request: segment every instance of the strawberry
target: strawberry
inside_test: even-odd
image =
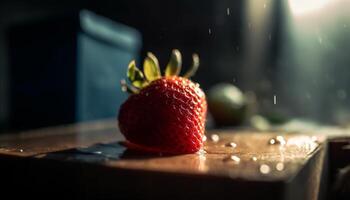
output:
[[[190,70],[182,77],[178,76],[181,66],[181,53],[177,50],[173,50],[169,64],[167,65],[164,78],[161,76],[157,59],[152,53],[148,53],[144,63],[144,74],[137,68],[134,61],[130,62],[127,75],[133,86],[127,85],[125,81],[122,81],[122,90],[132,93],[126,101],[121,106],[118,118],[120,130],[127,140],[126,144],[130,148],[146,151],[160,153],[181,154],[198,152],[202,147],[205,128],[205,121],[207,109],[207,105],[204,92],[199,87],[199,85],[187,79],[194,74],[198,67],[199,63],[199,58],[195,53],[193,56],[193,64]]]

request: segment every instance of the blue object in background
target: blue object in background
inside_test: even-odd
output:
[[[80,14],[81,31],[78,35],[78,42],[77,47],[78,53],[77,62],[77,80],[76,117],[77,121],[82,121],[106,118],[115,117],[122,102],[126,99],[127,95],[120,88],[120,80],[126,77],[127,66],[130,61],[138,57],[141,46],[141,36],[136,30],[121,24],[112,21],[87,11],[82,11]]]
[[[121,24],[117,23],[88,11],[84,10],[80,12],[36,19],[26,22],[20,22],[11,24],[6,32],[6,36],[8,40],[9,69],[9,115],[7,119],[9,126],[9,130],[19,130],[50,126],[106,118],[116,117],[120,105],[127,96],[120,89],[120,80],[125,77],[128,63],[139,56],[141,45],[141,35],[136,30]]]

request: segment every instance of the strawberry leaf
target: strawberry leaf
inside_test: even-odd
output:
[[[135,94],[139,92],[139,91],[138,89],[128,85],[124,79],[120,81],[122,91],[124,92],[128,92],[130,94]]]
[[[147,56],[144,61],[144,74],[148,81],[152,81],[157,79],[161,77],[161,75],[159,67],[159,63],[156,57],[150,52],[149,53],[148,51]]]
[[[200,62],[199,63],[199,58],[198,54],[193,54],[192,57],[192,65],[189,70],[185,73],[184,77],[186,78],[190,78],[191,77],[195,74],[198,69]]]
[[[179,75],[181,69],[182,61],[181,54],[178,49],[174,49],[172,52],[170,60],[166,68],[165,72],[165,76],[175,76]]]
[[[146,83],[143,73],[136,67],[136,65],[135,60],[134,60],[130,62],[128,67],[127,76],[130,81],[134,87],[141,88],[148,83]]]

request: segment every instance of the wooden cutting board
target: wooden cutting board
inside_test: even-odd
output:
[[[101,121],[25,132],[14,135],[8,135],[0,136],[0,150],[1,174],[8,187],[18,187],[18,182],[23,186],[22,190],[29,195],[38,196],[83,199],[211,199],[217,198],[222,199],[317,199],[323,191],[320,187],[324,168],[325,146],[325,139],[321,136],[310,136],[280,132],[260,132],[245,130],[211,130],[206,132],[207,138],[204,148],[200,153],[192,154],[171,156],[167,155],[152,155],[128,150],[118,142],[124,139],[118,130],[116,121]]]

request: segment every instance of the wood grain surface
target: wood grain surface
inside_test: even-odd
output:
[[[227,198],[233,195],[245,199],[267,198],[272,199],[318,199],[325,149],[323,136],[311,135],[290,134],[282,132],[260,132],[248,130],[215,130],[207,131],[205,144],[203,150],[195,154],[179,155],[153,155],[132,151],[127,149],[118,142],[124,139],[118,130],[116,120],[95,122],[44,129],[8,135],[0,136],[0,157],[10,169],[12,164],[26,169],[26,173],[14,174],[12,178],[27,178],[33,174],[38,174],[38,179],[43,180],[47,176],[56,176],[48,169],[58,168],[61,173],[74,173],[73,189],[75,196],[87,198],[101,198],[106,199],[115,198],[158,199],[195,198],[200,197],[206,199],[214,198],[218,196]],[[57,177],[52,179],[56,182],[70,182],[67,178]],[[29,161],[31,167],[25,167]],[[40,181],[33,182],[40,185]]]

